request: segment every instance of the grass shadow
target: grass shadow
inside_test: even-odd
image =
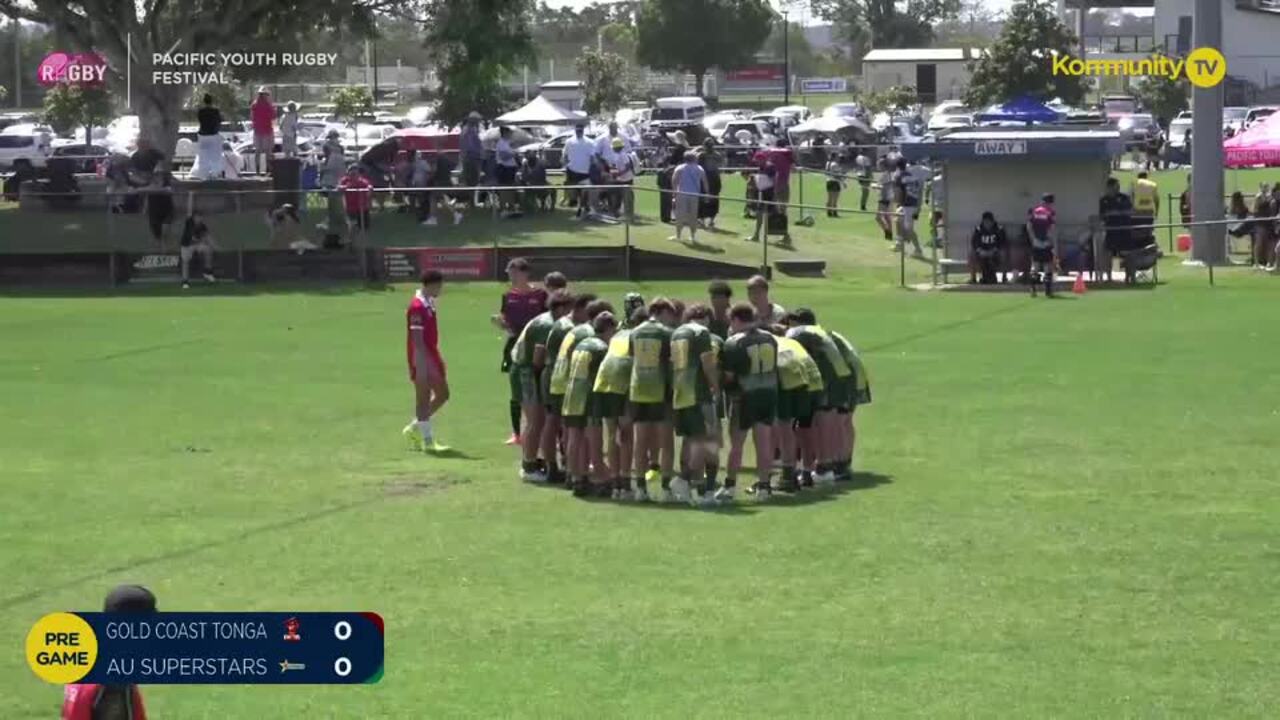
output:
[[[873,489],[893,482],[892,476],[866,471],[856,471],[848,481],[840,482],[829,488],[806,488],[798,493],[787,494],[775,492],[766,504],[782,507],[796,507],[832,501],[850,493]]]

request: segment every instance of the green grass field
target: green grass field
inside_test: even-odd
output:
[[[1275,442],[1280,394],[1274,378],[1280,280],[1241,268],[1219,270],[1212,288],[1204,272],[1165,261],[1159,288],[1034,300],[1025,295],[914,293],[897,289],[896,259],[864,216],[815,225],[796,230],[799,256],[828,258],[832,280],[779,280],[774,298],[788,308],[807,305],[858,345],[871,373],[875,402],[858,411],[859,446],[852,485],[718,511],[578,502],[562,491],[519,484],[516,451],[505,447],[507,384],[497,371],[501,340],[487,323],[501,289],[494,283],[448,285],[439,305],[454,397],[437,424],[456,457],[434,458],[408,453],[399,434],[413,407],[403,365],[403,312],[411,287],[240,286],[9,291],[0,298],[0,476],[4,500],[0,534],[0,718],[56,717],[61,691],[34,678],[18,650],[34,620],[56,610],[95,610],[112,585],[137,581],[154,589],[164,610],[374,610],[387,619],[386,672],[380,684],[354,687],[146,687],[152,718],[323,718],[1274,717],[1280,694],[1274,678],[1280,640]],[[390,214],[378,220],[392,244],[542,243],[586,245],[614,238],[619,228],[582,228],[552,217],[520,223],[473,220],[438,236]],[[0,245],[89,241],[1,208]],[[717,257],[759,262],[729,207]],[[641,284],[645,296],[703,297],[703,283]],[[634,232],[637,246],[669,249],[669,228],[650,222]],[[619,303],[629,284],[582,285]],[[254,246],[248,218],[222,235]],[[1181,172],[1159,177],[1178,190]]]
[[[386,673],[380,684],[345,688],[152,687],[145,690],[153,718],[660,717],[1273,717],[1278,701],[1276,492],[1275,279],[1233,269],[1211,289],[1198,272],[1173,271],[1159,289],[1034,301],[1025,295],[956,295],[902,292],[863,272],[832,281],[781,281],[774,296],[787,307],[808,305],[860,345],[872,375],[875,403],[859,411],[858,477],[851,487],[717,512],[578,502],[562,491],[519,484],[514,450],[505,447],[506,385],[497,372],[499,340],[486,322],[500,290],[494,283],[449,286],[441,300],[442,327],[455,395],[437,425],[459,456],[441,460],[407,452],[398,433],[412,409],[403,366],[402,313],[410,288],[263,288],[123,290],[109,295],[17,294],[1,299],[0,393],[6,400],[0,435],[5,505],[1,533],[0,705],[5,718],[52,718],[62,693],[34,679],[17,650],[32,622],[49,611],[95,609],[116,582],[144,582],[168,610],[375,610],[388,622]],[[702,284],[643,285],[643,293],[699,298]],[[589,288],[617,300],[629,286],[595,283]]]

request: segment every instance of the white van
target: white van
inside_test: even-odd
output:
[[[650,126],[655,128],[672,129],[701,124],[706,114],[707,107],[705,101],[698,97],[669,97],[657,99],[651,118]]]

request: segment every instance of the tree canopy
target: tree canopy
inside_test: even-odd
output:
[[[531,25],[534,8],[532,0],[428,0],[423,8],[422,23],[425,32],[424,45],[436,66],[441,87],[435,117],[446,124],[459,124],[473,109],[490,118],[502,113],[506,106],[502,80],[536,60]]]
[[[606,51],[602,52],[592,49],[584,49],[576,62],[576,68],[581,79],[584,94],[583,109],[590,115],[611,114],[623,106],[630,92],[626,62],[620,55]]]
[[[1086,89],[1086,77],[1054,73],[1052,63],[1054,54],[1071,55],[1078,44],[1077,38],[1058,18],[1053,0],[1024,0],[1013,6],[997,41],[991,45],[987,53],[970,64],[972,75],[965,99],[971,106],[980,106],[1025,95],[1045,100],[1057,97],[1070,105],[1083,99]]]
[[[935,26],[941,21],[955,18],[962,6],[961,0],[910,0],[905,3],[894,0],[812,0],[811,7],[815,15],[833,24],[834,35],[848,46],[855,59],[859,59],[871,48],[885,48],[927,47],[931,45],[935,36]]]
[[[765,0],[645,0],[640,6],[637,21],[637,58],[647,66],[660,70],[678,70],[695,75],[700,95],[706,73],[712,68],[733,69],[751,63],[771,32],[774,14]]]

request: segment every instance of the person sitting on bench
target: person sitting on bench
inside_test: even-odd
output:
[[[971,247],[969,259],[970,277],[970,284],[977,283],[977,273],[981,272],[981,284],[996,284],[998,273],[1002,264],[1002,257],[1008,245],[1007,235],[1003,226],[996,221],[992,211],[984,211],[980,223],[975,227],[971,237]]]

